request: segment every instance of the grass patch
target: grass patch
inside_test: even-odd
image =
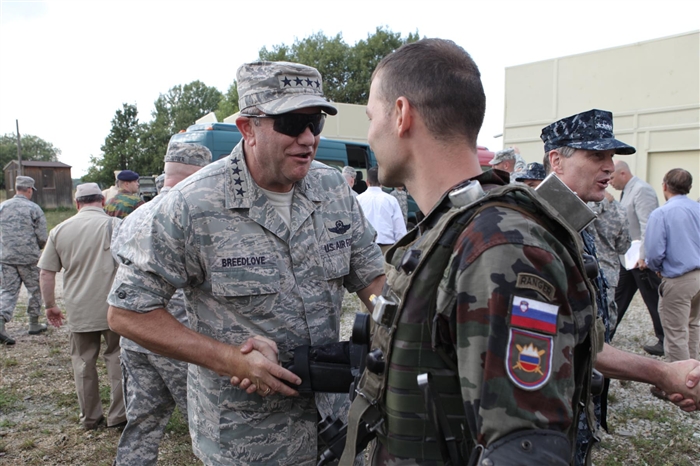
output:
[[[0,420],[0,428],[10,428],[15,426],[17,424],[16,423],[8,419],[4,419]]]
[[[20,444],[19,448],[25,451],[33,449],[37,446],[34,439],[26,439]]]
[[[46,375],[46,371],[40,369],[35,371],[30,374],[30,377],[34,379],[43,379]]]
[[[8,368],[18,366],[18,360],[14,358],[8,358],[2,360],[1,364],[3,368]]]
[[[17,404],[18,400],[17,396],[13,393],[5,389],[0,389],[0,410],[6,412]]]
[[[178,435],[186,435],[189,433],[188,426],[188,420],[180,413],[179,408],[176,407],[166,427],[166,433],[170,433]]]
[[[62,208],[50,209],[46,209],[44,212],[47,222],[47,227],[49,231],[53,228],[60,223],[76,214],[77,212],[76,208],[72,208],[60,207]]]

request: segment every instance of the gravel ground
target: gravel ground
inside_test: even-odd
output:
[[[0,348],[0,465],[31,464],[87,464],[111,465],[119,434],[110,428],[86,433],[78,426],[77,408],[69,359],[66,328],[50,330],[48,335],[33,338],[26,333],[27,318],[25,311],[18,310],[15,320],[7,326],[10,333],[17,341],[16,347]],[[609,423],[610,433],[602,433],[600,447],[594,451],[593,460],[597,466],[629,465],[700,466],[700,414],[684,413],[670,403],[651,397],[648,386],[640,383],[612,381],[610,392]],[[641,345],[653,339],[651,320],[638,294],[615,337],[615,346],[625,350],[644,355]],[[191,465],[199,462],[190,454],[186,429],[181,425],[170,430],[162,444],[158,465]],[[341,332],[345,339],[349,338],[355,313],[359,310],[359,301],[355,296],[345,295]],[[57,298],[61,306],[61,273],[57,277]],[[100,364],[101,385],[105,384],[104,368]],[[19,299],[21,304],[26,305],[26,294]]]

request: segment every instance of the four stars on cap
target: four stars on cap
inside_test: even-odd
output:
[[[283,87],[288,87],[286,86],[292,87],[292,81],[294,82],[296,87],[300,86],[304,87],[304,82],[306,82],[306,87],[314,87],[319,88],[321,84],[318,80],[312,80],[308,78],[303,79],[298,76],[291,79],[285,75],[281,82],[283,83]]]

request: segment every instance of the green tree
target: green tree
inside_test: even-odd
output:
[[[140,142],[141,135],[144,131],[143,125],[139,123],[137,106],[124,103],[121,109],[117,110],[111,122],[112,127],[101,148],[102,155],[98,157],[91,156],[88,172],[81,180],[85,181],[96,182],[105,187],[111,186],[114,182],[114,171],[128,169],[138,172],[142,153]]]
[[[207,86],[200,81],[194,81],[188,84],[175,86],[165,94],[161,94],[154,104],[153,120],[147,125],[142,136],[143,160],[144,173],[154,174],[163,172],[163,160],[170,137],[181,130],[185,130],[203,116],[217,109],[224,96],[217,88]]]
[[[301,40],[296,40],[291,46],[283,44],[274,46],[269,50],[264,46],[259,52],[259,59],[273,61],[289,61],[307,64],[318,69],[324,79],[324,94],[332,100],[338,102],[360,104],[367,104],[371,74],[381,59],[405,43],[415,42],[420,38],[417,32],[402,38],[400,33],[396,33],[379,26],[373,34],[368,34],[367,40],[361,40],[352,46],[346,44],[340,33],[333,37],[328,37],[319,32]]]
[[[239,111],[238,103],[239,97],[237,87],[237,82],[235,79],[231,85],[230,85],[228,90],[219,103],[218,107],[215,112],[218,121],[223,121],[227,117]]]
[[[58,161],[58,157],[62,151],[50,143],[37,136],[26,134],[21,136],[22,160],[43,161]],[[7,164],[13,160],[17,160],[17,138],[16,133],[10,133],[0,136],[0,168],[4,168]],[[0,189],[4,189],[4,176],[0,178]]]

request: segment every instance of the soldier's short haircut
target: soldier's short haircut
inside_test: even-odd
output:
[[[380,184],[378,176],[378,167],[375,166],[367,170],[367,183],[373,186],[379,186]]]
[[[16,190],[16,192],[20,192],[24,193],[31,192],[33,188],[29,187],[19,186],[15,186]]]
[[[680,168],[670,170],[664,177],[663,181],[666,185],[668,191],[676,195],[687,195],[692,187],[692,175],[687,171]]]
[[[460,139],[466,137],[471,145],[476,146],[477,137],[483,122],[485,110],[485,96],[478,67],[467,52],[452,41],[440,39],[424,39],[416,42],[404,45],[383,59],[373,73],[372,80],[381,75],[381,96],[392,109],[396,100],[401,96],[405,97],[423,118],[427,127],[433,135],[445,139]]]
[[[102,194],[94,194],[92,195],[84,196],[77,198],[76,197],[76,202],[82,204],[90,204],[100,202],[105,198]]]
[[[356,179],[357,174],[356,170],[352,167],[348,166],[344,166],[342,170],[342,174],[346,177],[349,177],[353,179]]]

